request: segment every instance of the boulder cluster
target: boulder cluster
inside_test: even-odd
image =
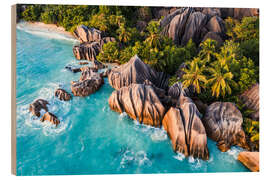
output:
[[[172,87],[168,88],[168,78],[162,73],[157,72],[147,65],[136,55],[125,64],[111,70],[108,77],[111,86],[116,89],[109,98],[109,105],[112,110],[121,113],[125,112],[133,119],[142,124],[150,125],[159,128],[164,127],[172,141],[173,149],[177,152],[183,153],[187,156],[192,156],[204,159],[209,159],[209,154],[207,144],[207,139],[206,132],[201,120],[201,115],[196,106],[190,98],[186,96],[188,93],[188,89],[183,88],[181,84],[176,84]],[[173,103],[173,99],[175,99],[176,103]]]
[[[45,110],[46,113],[42,116],[40,120],[41,122],[48,121],[55,125],[57,127],[60,122],[55,115],[49,112],[48,113],[48,109],[47,105],[49,105],[48,101],[47,101],[43,99],[38,99],[36,100],[32,103],[31,103],[29,107],[29,111],[35,116],[40,117],[41,113],[40,112],[42,109]]]
[[[108,77],[109,83],[115,90],[109,98],[108,102],[111,109],[119,113],[127,113],[130,118],[144,124],[160,128],[163,127],[166,131],[171,140],[174,151],[182,153],[186,156],[192,156],[196,158],[209,159],[209,153],[207,143],[207,137],[217,142],[218,148],[223,152],[228,150],[232,146],[237,145],[249,150],[244,131],[242,128],[243,118],[241,113],[233,103],[229,102],[216,102],[210,105],[202,103],[198,98],[194,97],[194,90],[192,87],[184,88],[180,81],[168,87],[168,78],[165,74],[157,72],[146,64],[136,55],[126,63],[110,70]],[[203,112],[204,116],[200,113]]]
[[[104,33],[101,31],[94,28],[90,28],[84,25],[79,25],[75,30],[73,34],[80,42],[80,44],[73,47],[73,53],[76,59],[81,60],[87,60],[92,61],[96,60],[96,56],[98,55],[101,50],[103,45],[108,42],[112,42],[116,41],[115,38],[111,37],[104,37]]]
[[[143,124],[165,129],[171,141],[174,151],[205,160],[209,159],[209,152],[207,144],[207,136],[217,142],[218,148],[223,152],[228,150],[231,146],[237,145],[249,150],[246,140],[245,134],[242,128],[243,118],[241,113],[233,103],[227,102],[215,102],[208,106],[194,96],[194,87],[183,87],[182,83],[178,82],[170,86],[168,81],[169,77],[166,73],[156,71],[146,64],[136,55],[130,59],[127,63],[99,73],[98,70],[107,67],[95,58],[101,50],[103,45],[108,42],[117,41],[112,37],[106,37],[104,32],[82,25],[75,28],[74,35],[81,43],[73,47],[73,52],[76,59],[92,61],[92,67],[86,66],[75,68],[71,66],[64,67],[74,73],[82,72],[79,81],[71,81],[71,91],[74,96],[84,97],[96,92],[105,83],[103,78],[108,77],[109,83],[115,90],[108,99],[109,107],[114,111],[121,113],[127,113],[130,118]],[[172,38],[173,42],[178,45],[185,45],[191,39],[197,44],[209,38],[216,40],[221,45],[226,37],[226,27],[223,19],[229,16],[240,20],[243,16],[253,16],[258,14],[258,9],[224,8],[163,8],[155,7],[153,13],[154,18],[165,17],[161,20],[160,25],[163,29],[162,34]],[[43,109],[46,113],[39,119],[43,122],[48,121],[57,126],[60,122],[54,114],[48,112],[48,101],[41,99],[37,99],[30,105],[29,110],[34,116],[41,117],[40,111]],[[243,93],[240,98],[247,106],[255,111],[253,118],[258,121],[259,115],[259,85],[257,84],[249,90]],[[55,92],[56,97],[63,101],[68,101],[73,98],[66,90],[58,88]],[[182,64],[176,74],[180,80],[183,74],[183,69],[186,65]],[[143,29],[147,23],[141,21],[136,25]],[[241,162],[251,165],[245,158],[245,156],[240,156]],[[252,168],[256,171],[257,169],[256,165],[252,164]],[[79,65],[89,64],[84,62]],[[147,17],[148,21],[152,18]]]
[[[197,44],[209,38],[217,41],[218,45],[221,45],[226,37],[226,30],[225,23],[223,19],[229,16],[237,19],[241,19],[245,16],[253,16],[258,15],[258,9],[254,9],[230,8],[231,9],[225,8],[192,8],[186,7],[184,8],[172,9],[169,13],[165,15],[165,17],[161,20],[160,25],[163,29],[163,34],[169,36],[173,40],[175,44],[182,45],[186,45],[189,40],[191,39]]]

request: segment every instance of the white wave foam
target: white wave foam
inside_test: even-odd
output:
[[[132,151],[128,150],[127,149],[124,153],[120,163],[120,167],[123,168],[127,168],[127,166],[131,164],[135,164],[139,166],[145,166],[143,165],[150,166],[152,165],[152,163],[147,156],[147,154],[143,151],[139,151],[135,153]]]
[[[231,147],[231,149],[230,149],[226,152],[236,160],[238,159],[238,155],[242,150],[242,149],[238,147],[239,148],[235,147]]]
[[[181,153],[177,153],[177,155],[173,156],[174,158],[180,161],[183,161],[185,159],[185,155]]]
[[[167,134],[165,130],[163,129],[154,128],[154,131],[151,135],[151,139],[154,141],[163,141],[167,139]]]
[[[35,35],[44,37],[50,39],[57,39],[62,40],[71,41],[75,43],[79,42],[78,41],[70,36],[65,35],[58,32],[54,32],[50,31],[49,30],[44,28],[32,27],[30,26],[26,23],[20,23],[18,24],[17,25],[17,29],[24,31],[28,33],[33,34]]]

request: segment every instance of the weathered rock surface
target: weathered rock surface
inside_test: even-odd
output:
[[[96,72],[90,67],[84,67],[86,68],[82,69],[82,73],[79,81],[72,81],[71,84],[71,89],[72,93],[76,96],[83,96],[81,97],[87,96],[95,92],[101,87],[104,82],[104,81],[100,74]]]
[[[41,122],[48,121],[53,124],[56,125],[57,128],[58,124],[60,124],[60,122],[57,117],[53,114],[49,112],[46,112],[42,117],[40,120]]]
[[[182,45],[186,45],[189,40],[191,39],[194,41],[192,42],[199,43],[200,41],[201,36],[200,33],[201,29],[204,27],[207,22],[207,16],[204,14],[200,12],[193,12],[189,17],[185,26],[185,32],[182,38],[181,43]]]
[[[82,65],[86,65],[90,63],[86,62],[80,62],[77,64]]]
[[[73,53],[76,59],[80,60],[84,59],[89,60],[95,60],[97,55],[98,55],[101,49],[101,47],[100,43],[96,42],[85,42],[87,43],[82,43],[73,47]]]
[[[121,113],[126,112],[131,118],[138,121],[143,124],[150,125],[156,127],[161,127],[163,117],[165,113],[165,109],[154,90],[153,86],[142,84],[132,84],[127,87],[123,87],[118,90],[115,90],[111,95],[109,99],[109,105],[112,110]]]
[[[98,30],[94,28],[90,28],[84,25],[82,25],[78,26],[75,30],[74,33],[73,33],[76,38],[82,43],[86,42],[90,42],[102,39],[102,31]]]
[[[192,95],[192,93],[189,88],[184,88],[181,82],[176,82],[178,83],[175,83],[171,86],[169,87],[168,91],[168,95],[172,97],[172,98],[177,100],[179,99],[181,94],[183,94],[183,95],[188,97]]]
[[[202,11],[200,11],[204,14],[205,14],[210,17],[217,16],[221,16],[220,8],[202,8]]]
[[[237,19],[242,19],[243,17],[258,16],[259,14],[259,9],[255,8],[234,8],[234,15],[233,17]]]
[[[218,16],[213,16],[208,22],[206,25],[206,29],[207,27],[208,31],[215,32],[221,34],[225,34],[226,30],[225,23],[223,19]]]
[[[100,73],[102,77],[108,77],[108,76],[111,71],[111,69],[106,69],[106,70]]]
[[[259,85],[258,83],[256,84],[248,90],[243,93],[240,97],[243,102],[248,108],[253,110],[254,111],[255,111],[251,116],[253,120],[259,120]]]
[[[71,99],[71,95],[63,89],[60,89],[60,88],[55,91],[55,96],[61,100],[68,101]]]
[[[106,65],[104,65],[104,64],[97,60],[93,60],[92,63],[93,63],[93,67],[97,69],[102,69],[106,67]]]
[[[81,72],[81,68],[73,67],[72,65],[68,65],[64,67],[66,68],[64,69],[66,69],[74,73]]]
[[[240,152],[238,156],[238,160],[243,164],[249,169],[254,172],[259,172],[259,152]]]
[[[40,113],[41,109],[45,110],[47,113],[48,109],[47,105],[49,104],[48,101],[42,99],[39,99],[35,100],[31,105],[30,103],[29,110],[31,113],[32,111],[32,114],[38,117],[40,117]]]
[[[233,103],[227,102],[216,102],[207,107],[205,115],[203,119],[203,123],[206,130],[208,136],[212,139],[217,142],[217,145],[219,149],[223,152],[227,151],[231,146],[236,145],[240,146],[244,148],[249,149],[249,148],[246,141],[245,134],[242,128],[242,124],[243,120],[242,115],[241,113]]]
[[[179,44],[180,42],[180,38],[183,34],[184,33],[185,25],[189,16],[192,11],[192,8],[187,8],[182,13],[175,16],[170,22],[168,32],[168,37],[172,38],[175,44]],[[178,12],[179,11],[175,11],[174,13]]]
[[[90,61],[96,60],[96,56],[98,55],[102,48],[102,47],[105,43],[115,41],[115,38],[109,37],[105,37],[101,39],[97,39],[96,41],[86,42],[84,42],[78,45],[75,45],[73,48],[73,53],[76,59],[81,60],[92,60]]]
[[[223,43],[224,41],[223,40],[218,33],[214,32],[208,32],[203,38],[202,42],[203,42],[208,39],[211,39],[216,41],[217,43],[217,47],[220,47]]]
[[[207,159],[209,158],[209,153],[207,145],[207,138],[205,129],[202,123],[200,118],[200,114],[195,105],[190,98],[186,97],[182,95],[180,99],[180,107],[171,107],[164,117],[162,124],[163,124],[164,128],[167,132],[172,142],[173,148],[176,151],[182,153],[186,156],[192,156],[196,158]]]
[[[157,87],[159,88],[166,89],[168,88],[168,77],[165,73],[159,72],[154,71],[151,67],[146,64],[136,55],[130,59],[130,61],[116,68],[111,69],[111,71],[108,77],[109,82],[111,86],[117,90],[119,90],[121,87],[128,86],[133,83],[142,84],[147,80],[149,81]]]

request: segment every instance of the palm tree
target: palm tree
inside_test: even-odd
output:
[[[195,87],[197,93],[200,93],[201,91],[201,87],[205,87],[204,86],[207,82],[207,80],[204,74],[203,75],[204,67],[205,66],[199,67],[199,58],[195,58],[190,64],[189,62],[189,69],[184,69],[185,74],[183,76],[183,83],[184,87],[194,86],[194,89]]]
[[[225,93],[231,94],[232,90],[231,89],[231,85],[234,87],[238,86],[237,85],[233,80],[233,74],[231,73],[226,65],[224,65],[218,61],[213,65],[213,66],[207,69],[209,71],[210,75],[210,80],[209,78],[208,83],[211,87],[212,91],[212,96],[216,96],[218,98],[220,95],[220,93],[223,97],[227,94]]]
[[[216,41],[211,39],[207,39],[207,40],[203,42],[200,44],[201,50],[199,54],[199,56],[203,58],[205,61],[209,63],[211,60],[211,56],[215,53],[216,49],[217,42]]]
[[[151,47],[158,48],[156,47],[161,47],[161,42],[160,44],[161,38],[159,24],[160,23],[156,21],[152,21],[148,24],[147,28],[148,32],[148,36],[145,40],[146,43]]]
[[[119,34],[119,39],[120,41],[125,43],[129,41],[131,38],[131,33],[128,28],[124,28],[126,27],[122,24],[117,31],[118,36]]]

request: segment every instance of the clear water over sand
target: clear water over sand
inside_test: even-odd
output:
[[[79,79],[80,73],[74,74],[63,67],[70,64],[79,65],[72,52],[72,48],[76,41],[62,35],[35,28],[30,28],[20,24],[17,28],[17,122],[17,175],[42,175],[65,174],[104,174],[127,173],[180,173],[209,172],[229,172],[250,171],[237,161],[237,156],[241,149],[235,146],[229,151],[224,153],[219,151],[213,141],[207,140],[211,158],[207,161],[190,158],[184,158],[183,155],[174,153],[172,149],[170,140],[164,130],[141,125],[130,119],[124,114],[120,115],[110,110],[108,103],[108,99],[113,90],[105,78],[105,83],[99,91],[87,97],[73,97],[72,101],[64,102],[54,97],[54,91],[59,87],[63,88],[71,94],[70,81]],[[49,111],[56,115],[61,122],[57,128],[48,123],[41,123],[38,118],[32,116],[28,110],[29,104],[39,97],[49,101]]]

